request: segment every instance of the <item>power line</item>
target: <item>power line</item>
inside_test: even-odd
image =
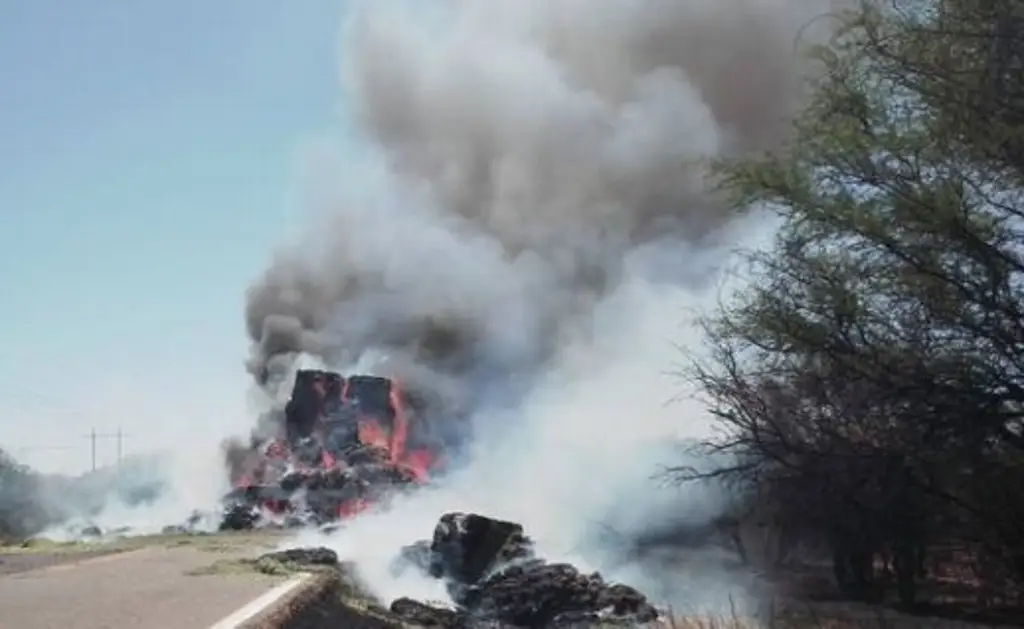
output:
[[[94,472],[97,468],[97,439],[116,439],[117,457],[117,466],[120,467],[123,459],[123,443],[124,439],[130,437],[130,435],[125,434],[119,425],[115,433],[97,433],[94,427],[89,434],[84,436],[84,438],[90,439],[91,455],[91,468]]]

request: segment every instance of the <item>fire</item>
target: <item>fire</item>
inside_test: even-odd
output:
[[[394,379],[360,375],[344,378],[340,374],[315,370],[304,370],[297,373],[291,397],[285,409],[283,436],[266,442],[254,452],[238,475],[232,497],[234,508],[246,509],[261,507],[277,514],[296,508],[289,497],[300,489],[306,489],[307,502],[315,503],[321,512],[326,508],[332,518],[348,518],[370,508],[396,483],[426,484],[439,461],[438,454],[424,447],[408,448],[416,439],[416,417],[399,385]],[[391,468],[396,474],[379,476],[380,465]]]
[[[388,437],[379,423],[373,420],[365,420],[358,423],[358,438],[361,443],[368,446],[384,449],[391,451]]]

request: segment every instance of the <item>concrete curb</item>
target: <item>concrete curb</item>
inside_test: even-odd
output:
[[[296,617],[318,607],[329,598],[333,598],[337,594],[338,580],[334,575],[319,573],[302,573],[240,609],[209,629],[278,629],[291,626]]]

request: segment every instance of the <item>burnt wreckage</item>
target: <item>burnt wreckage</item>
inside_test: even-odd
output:
[[[400,492],[427,483],[439,467],[439,449],[424,446],[426,440],[418,433],[416,405],[394,379],[360,375],[348,376],[320,370],[299,370],[283,419],[281,435],[254,448],[243,463],[233,468],[233,489],[224,499],[223,529],[248,529],[279,516],[281,523],[324,523],[352,517]],[[659,613],[640,592],[627,585],[606,582],[598,573],[584,574],[570,564],[549,562],[536,556],[533,543],[519,524],[470,513],[445,513],[435,526],[432,538],[402,548],[392,567],[397,575],[411,569],[444,582],[455,608],[441,607],[403,597],[391,602],[390,613],[404,620],[421,625],[463,629],[495,622],[522,627],[565,627],[593,623],[630,625],[657,620]],[[265,557],[291,564],[339,565],[335,553],[327,549],[293,549]]]
[[[525,535],[521,525],[476,514],[452,512],[442,516],[436,526],[431,540],[418,542],[403,548],[393,568],[396,574],[412,569],[444,581],[457,609],[446,609],[403,597],[392,602],[390,611],[416,624],[447,627],[469,626],[471,620],[494,621],[522,627],[562,626],[596,622],[628,625],[655,621],[660,614],[639,591],[627,585],[606,583],[599,573],[585,574],[569,564],[548,562],[535,556],[533,542]]]
[[[224,512],[221,529],[247,529],[276,518],[284,523],[320,524],[350,517],[401,491],[426,483],[439,458],[433,449],[417,445],[415,403],[395,379],[364,375],[343,376],[337,373],[319,370],[300,370],[296,375],[291,397],[285,408],[281,435],[258,445],[232,473],[232,490],[223,498]]]
[[[661,616],[641,593],[629,586],[605,582],[599,574],[583,574],[568,564],[549,563],[535,556],[532,543],[519,524],[470,513],[451,512],[443,515],[435,527],[433,538],[404,547],[392,566],[396,577],[411,569],[446,583],[454,605],[427,603],[404,597],[393,600],[385,610],[360,577],[358,565],[340,559],[335,551],[325,547],[302,547],[268,553],[250,561],[255,564],[272,561],[294,569],[313,568],[334,568],[347,594],[331,600],[349,611],[343,616],[351,620],[372,611],[375,618],[386,622],[354,623],[360,626],[417,626],[441,629],[492,629],[502,627],[569,629],[577,627],[612,626],[630,627],[651,623]],[[331,611],[320,610],[328,618]]]

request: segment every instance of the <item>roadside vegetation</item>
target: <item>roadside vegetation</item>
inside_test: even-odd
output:
[[[23,539],[43,529],[48,523],[50,518],[46,508],[40,498],[42,494],[40,477],[29,468],[19,463],[4,450],[0,448],[0,544]]]
[[[796,123],[794,139],[785,151],[718,163],[717,183],[735,204],[774,212],[783,225],[771,247],[745,254],[745,270],[753,280],[703,319],[708,351],[688,371],[722,430],[707,446],[730,456],[734,464],[710,474],[746,492],[749,507],[786,534],[785,545],[821,548],[838,594],[851,601],[892,601],[931,613],[1020,619],[1024,573],[1024,265],[1024,4],[1008,0],[896,0],[866,3],[854,10],[822,17],[842,24],[831,44],[811,50],[823,71],[814,81],[812,99]],[[708,478],[695,470],[675,469],[679,479]],[[779,552],[774,569],[783,570],[787,553]]]
[[[85,538],[73,541],[56,541],[43,538],[31,538],[0,543],[0,554],[43,554],[88,553],[100,551],[120,552],[152,547],[196,549],[204,552],[229,554],[274,549],[280,544],[285,531],[262,530],[261,531],[205,533],[175,533],[104,538]]]

